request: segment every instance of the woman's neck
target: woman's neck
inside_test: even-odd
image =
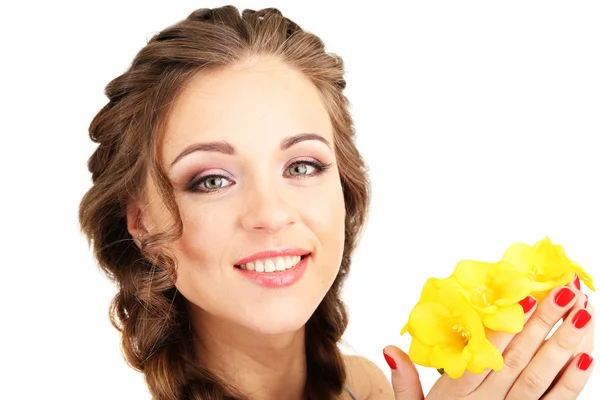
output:
[[[200,311],[195,313],[192,319],[196,340],[196,353],[199,361],[229,384],[253,399],[262,400],[283,399],[305,399],[306,369],[305,336],[304,327],[295,332],[276,335],[267,335],[258,333],[227,321],[217,319]]]

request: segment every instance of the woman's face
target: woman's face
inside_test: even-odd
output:
[[[333,131],[329,115],[315,87],[307,78],[276,59],[256,58],[237,66],[196,76],[187,86],[176,102],[167,122],[162,157],[173,185],[183,224],[183,235],[172,246],[178,265],[177,288],[200,315],[209,315],[257,332],[269,334],[292,332],[302,327],[322,300],[338,273],[343,252],[345,211],[343,195],[333,144]],[[153,190],[144,217],[158,228],[167,213]]]

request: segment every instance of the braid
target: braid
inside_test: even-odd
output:
[[[306,389],[309,399],[330,400],[337,399],[343,390],[346,377],[344,366],[343,356],[338,346],[340,340],[347,325],[347,317],[343,303],[335,293],[330,291],[309,320],[306,329],[307,384]]]
[[[162,255],[162,267],[140,260],[143,267],[120,277],[121,287],[111,306],[111,321],[122,333],[122,345],[125,357],[133,368],[144,373],[147,385],[155,400],[172,400],[195,399],[202,400],[231,398],[240,399],[245,398],[219,379],[216,375],[200,365],[196,359],[193,337],[183,297],[172,284],[172,275],[167,272],[169,257]]]
[[[79,218],[82,229],[94,247],[94,253],[102,269],[119,287],[110,307],[110,321],[121,334],[124,357],[131,367],[143,373],[154,400],[194,400],[247,399],[244,395],[203,366],[198,359],[184,297],[175,289],[176,273],[175,257],[167,250],[172,242],[181,236],[183,227],[169,180],[160,163],[161,134],[170,106],[187,81],[199,71],[210,68],[226,67],[252,54],[270,54],[278,56],[311,79],[325,100],[335,131],[335,141],[346,206],[346,240],[341,268],[336,280],[306,325],[307,393],[310,399],[326,400],[340,397],[346,378],[342,354],[337,346],[349,321],[339,292],[350,265],[350,255],[363,222],[368,200],[366,173],[361,159],[353,144],[354,134],[346,100],[342,93],[345,84],[341,59],[324,51],[324,45],[318,37],[306,32],[276,9],[245,10],[240,14],[234,6],[196,10],[185,19],[155,35],[137,55],[127,71],[109,83],[105,91],[109,101],[96,115],[90,125],[90,139],[99,145],[87,163],[94,183],[81,200]],[[126,208],[133,202],[143,197],[148,171],[174,221],[171,225],[148,235],[136,247],[127,229]]]

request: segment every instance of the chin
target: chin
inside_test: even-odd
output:
[[[239,323],[248,329],[264,335],[275,335],[286,334],[296,332],[304,326],[317,308],[308,308],[306,304],[299,304],[294,307],[281,303],[248,310],[241,318]]]

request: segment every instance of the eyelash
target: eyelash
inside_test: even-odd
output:
[[[211,175],[202,176],[193,178],[191,182],[187,185],[186,191],[205,194],[212,194],[217,193],[229,186],[232,186],[235,182],[228,176],[216,174],[209,174]],[[299,165],[307,165],[313,167],[316,171],[309,175],[291,176],[294,179],[305,179],[311,177],[318,176],[331,167],[332,163],[324,164],[314,160],[297,160],[286,166],[285,171],[289,170],[292,166]],[[222,188],[216,189],[201,189],[200,187],[204,182],[214,178],[223,178],[233,182],[233,183]]]

